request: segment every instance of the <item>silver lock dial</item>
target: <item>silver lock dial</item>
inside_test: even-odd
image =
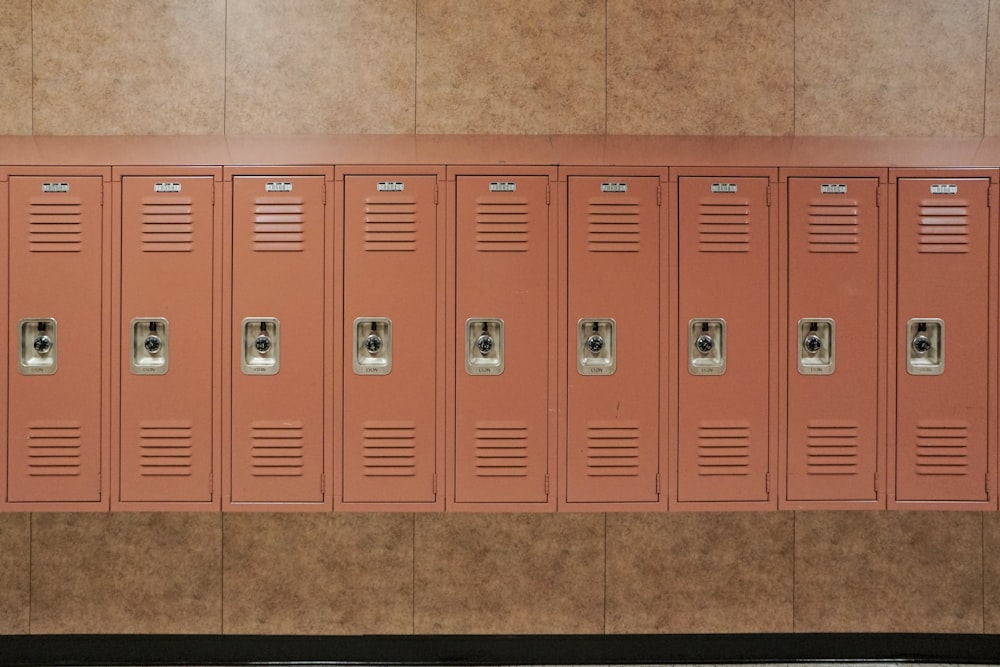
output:
[[[605,342],[603,337],[599,335],[591,335],[587,340],[587,347],[590,352],[595,355],[599,354],[605,347]]]
[[[375,334],[370,334],[365,338],[364,346],[367,352],[371,355],[377,355],[382,348],[383,344],[381,337]]]
[[[480,354],[485,357],[489,355],[494,348],[495,343],[493,337],[487,334],[481,334],[476,341],[476,346]]]
[[[146,351],[151,354],[158,354],[162,348],[162,343],[159,337],[155,335],[148,335],[143,342],[143,346]]]
[[[924,334],[919,334],[913,338],[912,343],[913,348],[916,353],[921,355],[925,355],[931,350],[932,344],[928,336]]]
[[[260,355],[265,355],[271,350],[272,344],[270,337],[264,334],[257,336],[254,342],[254,347]]]
[[[52,350],[52,341],[50,337],[46,335],[39,335],[34,340],[33,347],[36,352],[41,355],[46,355]]]
[[[810,354],[816,354],[821,350],[823,345],[822,340],[817,334],[810,334],[804,338],[802,344],[804,349]]]
[[[698,350],[703,354],[707,354],[713,350],[715,346],[715,342],[711,336],[703,334],[698,337],[695,344]]]

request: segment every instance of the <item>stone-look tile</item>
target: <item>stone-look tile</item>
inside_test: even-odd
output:
[[[34,133],[39,134],[223,134],[224,128],[225,78],[225,0],[87,0],[33,0],[34,101]]]
[[[222,601],[222,526],[220,514],[185,513],[39,514],[32,515],[31,568],[31,633],[221,633]]]
[[[872,2],[868,0],[797,0],[796,5],[795,87],[796,135],[974,136],[983,133],[984,81],[988,0],[910,0],[906,2]]]
[[[415,610],[414,623],[416,634],[456,633],[461,634],[603,633],[604,629],[604,516],[600,514],[420,514],[416,516]]]
[[[419,0],[417,22],[417,133],[454,133],[537,134],[553,133],[602,134],[605,130],[605,3],[601,0],[508,0],[498,3],[470,2],[466,0]]]
[[[607,530],[607,633],[711,633],[790,632],[792,628],[793,519],[790,513],[702,513],[694,514],[609,514]]]
[[[6,0],[0,4],[0,70],[3,74],[0,81],[0,134],[8,135],[19,134],[31,134],[32,128],[32,57],[31,0]]]
[[[413,518],[411,514],[226,514],[224,516],[224,633],[235,634],[412,634],[413,576]]]
[[[30,515],[25,513],[0,514],[0,635],[15,634],[27,634],[29,630],[29,588],[30,566]]]
[[[794,0],[608,0],[608,130],[609,134],[790,135],[793,131],[793,66]]]
[[[987,53],[987,69],[985,93],[986,97],[985,112],[985,135],[990,136],[1000,135],[1000,34],[995,30],[988,36]],[[1000,2],[990,2],[989,19],[992,26],[1000,26]]]
[[[414,132],[415,0],[381,0],[377,3],[364,0],[243,0],[228,3],[226,132],[230,134],[410,133]]]
[[[795,520],[795,631],[800,632],[938,632],[983,633],[983,515],[979,513],[935,512],[797,512]]]
[[[987,513],[983,515],[984,521],[983,552],[984,558],[984,631],[988,634],[1000,634],[1000,560],[997,556],[1000,551],[1000,515],[993,513]]]

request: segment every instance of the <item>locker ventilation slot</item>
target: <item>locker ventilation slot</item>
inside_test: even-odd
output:
[[[43,199],[35,199],[30,202],[29,211],[29,252],[80,252],[82,248],[82,202],[79,198],[70,199],[60,196],[57,201],[47,201]]]
[[[416,475],[416,428],[414,422],[364,422],[363,427],[363,457],[364,475],[368,477],[412,477]]]
[[[417,230],[417,203],[413,198],[392,196],[366,198],[365,219],[364,250],[376,252],[416,252]]]
[[[963,422],[926,422],[916,424],[916,474],[921,475],[948,476],[964,476],[968,474],[969,462],[968,425]]]
[[[277,477],[304,476],[303,426],[299,421],[287,421],[265,422],[252,422],[250,435],[251,445],[251,457],[252,475],[258,477]]]
[[[639,475],[639,426],[635,422],[595,421],[587,424],[587,472],[588,476],[609,477],[635,477]]]
[[[748,423],[744,421],[704,423],[699,427],[698,460],[699,476],[748,476],[750,471],[750,428]]]
[[[482,252],[528,252],[528,209],[527,200],[506,198],[502,201],[478,200],[476,210],[476,250]]]
[[[858,473],[859,446],[858,439],[858,424],[850,421],[815,421],[807,423],[807,475],[854,475]]]
[[[146,197],[142,201],[142,251],[147,252],[192,252],[193,232],[193,207],[191,198],[179,196]]]
[[[148,477],[183,477],[192,475],[193,461],[192,428],[190,422],[142,422],[139,427],[140,475]]]
[[[476,424],[475,430],[476,474],[480,477],[528,477],[528,430],[526,424],[519,422],[510,422],[500,423],[482,422]]]
[[[77,423],[60,422],[56,423],[29,425],[27,439],[28,474],[33,477],[76,477],[81,475],[81,428]]]
[[[639,202],[635,200],[619,200],[611,201],[591,200],[588,209],[588,250],[592,252],[640,252],[640,227]]]
[[[750,211],[749,200],[726,197],[711,197],[701,200],[698,216],[699,234],[699,251],[704,252],[750,252]]]
[[[920,253],[960,254],[969,252],[968,227],[967,223],[968,211],[968,202],[964,200],[944,200],[937,199],[920,201],[919,249]]]
[[[304,250],[304,203],[301,198],[269,196],[255,199],[255,211],[253,245],[253,251],[264,252],[272,251],[283,252],[300,252]]]
[[[809,251],[815,253],[859,253],[858,211],[858,202],[853,200],[838,199],[836,201],[819,199],[811,202],[808,212],[809,219],[808,230]]]

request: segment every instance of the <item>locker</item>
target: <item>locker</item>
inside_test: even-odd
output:
[[[214,342],[218,340],[215,321],[214,270],[216,239],[215,179],[210,175],[178,175],[168,172],[161,175],[125,175],[121,177],[120,250],[119,394],[120,416],[116,457],[118,474],[115,501],[136,508],[168,508],[173,504],[211,506],[214,497],[213,474],[216,448],[214,402],[216,387]]]
[[[599,176],[570,174],[567,179],[569,257],[568,262],[568,314],[565,344],[568,351],[567,426],[565,500],[572,503],[655,503],[659,498],[659,261],[660,179],[656,176]]]
[[[102,304],[105,286],[104,265],[105,215],[103,205],[104,182],[102,176],[11,176],[9,180],[9,303],[8,366],[9,408],[7,467],[7,503],[57,503],[68,510],[76,503],[98,503],[106,500],[102,495],[103,452],[108,438],[102,412],[102,398],[106,397]]]
[[[873,501],[877,499],[880,447],[880,356],[882,333],[880,327],[880,218],[878,175],[866,178],[840,176],[787,178],[788,297],[787,340],[787,430],[785,436],[785,499],[791,501]]]
[[[896,383],[895,501],[900,502],[984,503],[989,500],[988,457],[991,445],[988,396],[992,358],[990,347],[993,325],[988,317],[991,300],[989,178],[954,178],[952,173],[935,177],[897,179]]]
[[[231,387],[229,436],[224,455],[229,485],[227,506],[262,509],[288,503],[324,503],[326,499],[324,432],[324,371],[326,355],[324,340],[324,306],[328,293],[324,273],[326,209],[325,200],[326,178],[322,175],[237,175],[232,176],[232,318],[230,324],[230,371]]]
[[[543,175],[492,175],[458,174],[455,179],[456,266],[455,271],[455,407],[454,504],[473,503],[543,504],[549,502],[549,444],[555,435],[549,421],[551,362],[555,356],[551,341],[550,296],[550,177]]]
[[[438,281],[438,176],[433,174],[347,174],[344,178],[344,230],[345,274],[343,351],[344,389],[342,475],[342,501],[358,508],[364,503],[381,509],[413,505],[432,510],[437,499],[437,476],[444,436],[437,417],[443,388],[438,377],[438,364],[443,362],[443,314]]]
[[[770,435],[769,430],[770,364],[770,233],[769,178],[763,177],[680,176],[678,180],[678,291],[677,347],[679,351],[678,392],[677,502],[766,502],[769,498]]]

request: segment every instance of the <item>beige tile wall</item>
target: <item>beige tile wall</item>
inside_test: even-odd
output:
[[[0,6],[0,134],[246,134],[417,133],[847,135],[981,136],[1000,133],[1000,31],[987,31],[988,19],[1000,20],[1000,3],[983,0],[509,0],[493,3],[468,0],[95,0],[4,0]]]

